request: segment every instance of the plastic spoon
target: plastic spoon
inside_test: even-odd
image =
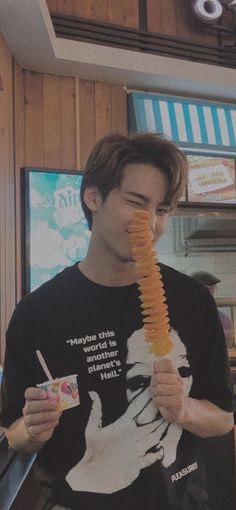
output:
[[[44,358],[40,350],[36,350],[36,353],[41,366],[47,377],[49,381],[52,380],[53,380],[53,378],[48,368]]]

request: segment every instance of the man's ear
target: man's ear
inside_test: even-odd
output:
[[[102,199],[101,194],[96,186],[89,186],[91,187],[87,187],[84,192],[84,201],[87,207],[93,212],[95,212],[101,204],[102,203]]]

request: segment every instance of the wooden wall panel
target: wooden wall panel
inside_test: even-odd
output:
[[[147,0],[147,29],[152,32],[162,33],[162,11],[161,7],[162,7],[160,2],[156,2],[156,0]]]
[[[5,95],[3,91],[0,91],[0,283],[1,287],[0,302],[0,350],[1,360],[3,360],[5,331],[6,323],[6,304],[5,300],[6,296],[6,269],[5,265],[6,259],[6,249],[5,245],[6,233],[5,216],[6,218],[5,205],[5,156],[4,152],[5,146],[5,126],[4,103]],[[2,80],[5,81],[5,71],[3,61],[3,47],[4,43],[2,38],[0,38],[0,65]]]
[[[137,28],[139,27],[139,4],[138,0],[129,0],[129,2],[126,0],[120,0],[118,3],[117,0],[108,0],[108,22],[126,27],[130,27]]]
[[[94,20],[103,22],[107,22],[124,26],[138,28],[139,24],[139,4],[138,0],[83,0],[47,0],[49,11],[63,15],[74,15],[83,18],[93,19]]]
[[[111,85],[111,130],[116,131],[122,134],[127,134],[127,122],[128,124],[127,115],[127,94],[125,88],[118,85]]]
[[[16,235],[16,251],[17,255],[16,260],[16,299],[18,302],[22,295],[22,223],[23,225],[22,210],[21,183],[21,169],[26,165],[25,158],[26,153],[25,150],[25,122],[24,73],[17,64],[18,63],[14,62],[14,142],[15,164],[15,189],[16,193],[15,198]]]
[[[83,167],[86,158],[90,149],[97,139],[113,130],[127,133],[127,117],[126,92],[123,87],[104,83],[46,75],[31,73],[25,70],[25,95],[26,99],[25,112],[25,136],[26,156],[25,160],[27,166],[41,166],[61,168],[68,168]],[[75,80],[77,84],[75,99]]]
[[[60,81],[61,91],[61,103],[60,107],[61,113],[61,164],[62,168],[75,169],[76,167],[76,155],[77,151],[76,144],[76,118],[75,114],[76,110],[75,103],[75,78],[66,78],[62,77]]]
[[[108,3],[107,5],[108,0],[75,0],[75,15],[79,17],[84,18],[92,19],[97,21],[106,22],[108,21]],[[59,13],[63,14],[62,12]]]
[[[43,143],[44,163],[44,167],[61,168],[61,99],[60,78],[53,75],[43,75]]]
[[[91,148],[95,142],[96,138],[95,123],[95,83],[90,81],[84,80],[77,80],[78,87],[77,88],[76,105],[77,117],[76,115],[77,123],[77,157],[79,168],[83,169],[85,164],[86,159]]]
[[[73,16],[75,15],[75,0],[57,0],[58,4],[58,13],[63,12],[63,14]]]
[[[34,166],[58,168],[75,168],[76,164],[76,146],[75,123],[75,78],[70,78],[60,77],[53,75],[34,73],[25,71],[25,92],[26,104],[25,108],[26,152],[26,156],[25,160],[27,166]]]
[[[25,71],[25,139],[26,153],[25,160],[27,166],[44,166],[44,136],[43,129],[44,125],[43,120],[43,85],[42,87],[43,80],[41,74],[27,71]]]
[[[176,6],[176,1],[174,0],[160,0],[161,2],[161,19],[162,33],[169,35],[176,35],[176,14],[175,10]]]
[[[77,137],[78,161],[78,167],[83,169],[87,158],[90,151],[95,142],[100,138],[111,132],[119,132],[123,134],[127,134],[127,95],[125,89],[121,86],[83,80],[77,80],[78,85],[77,90],[77,98],[76,103],[77,117],[79,124],[79,133]]]
[[[92,17],[92,0],[75,0],[75,15],[82,18],[86,18],[91,19]]]
[[[13,87],[12,64],[12,56],[3,38],[0,35],[0,74],[3,80],[4,90],[0,92],[0,289],[1,293],[0,298],[0,360],[3,362],[5,348],[5,334],[8,323],[16,302],[16,297],[15,290],[16,286],[15,282],[16,278],[15,269],[15,213],[14,202],[15,196],[14,173],[13,142]]]
[[[47,5],[50,12],[53,13],[58,13],[58,0],[46,0]]]
[[[97,21],[106,22],[108,21],[108,0],[92,0],[91,5],[91,18]]]
[[[175,0],[159,0],[157,3],[156,0],[147,0],[147,20],[148,30],[152,32],[156,32],[169,35],[176,35],[176,21],[175,4]]]
[[[104,136],[111,131],[111,97],[110,84],[97,82],[95,84],[95,124],[96,140]]]
[[[179,0],[176,4],[175,14],[176,16],[176,34],[178,37],[183,38],[189,40],[190,38],[190,26],[189,19],[190,21],[190,16],[192,16],[191,9],[191,4],[189,1],[183,0]]]

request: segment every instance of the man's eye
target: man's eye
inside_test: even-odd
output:
[[[169,210],[163,209],[157,209],[156,213],[158,214],[156,215],[162,216],[167,215],[169,212]]]
[[[128,202],[138,207],[143,207],[143,204],[140,203],[133,200],[128,200]]]

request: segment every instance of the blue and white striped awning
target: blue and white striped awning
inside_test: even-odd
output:
[[[129,130],[139,132],[156,132],[163,133],[173,141],[189,144],[200,144],[214,146],[236,147],[236,106],[224,103],[202,102],[201,101],[146,93],[133,92],[128,94],[128,106]]]

